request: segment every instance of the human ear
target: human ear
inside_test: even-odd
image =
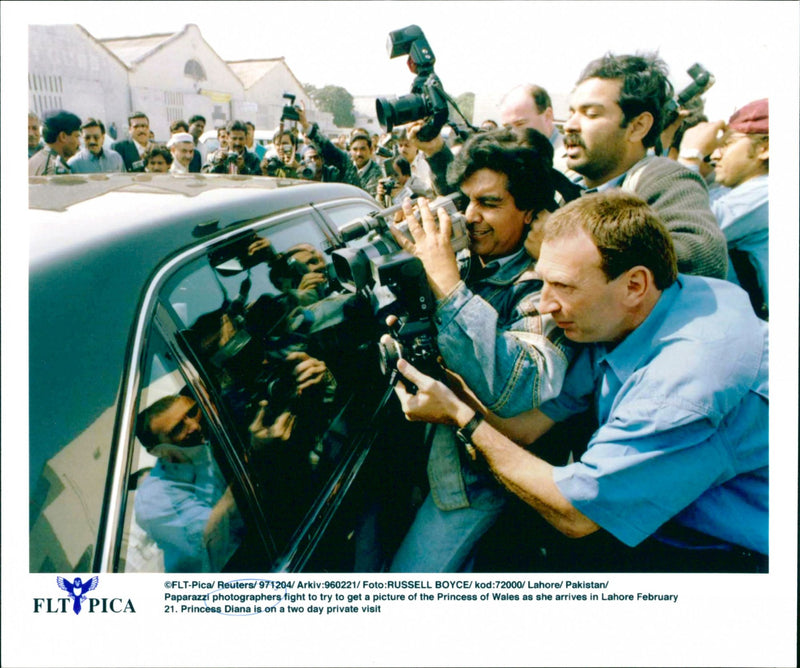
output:
[[[644,299],[653,283],[653,276],[651,271],[643,266],[639,265],[632,268],[625,272],[625,294],[624,299],[631,306],[636,305]]]
[[[769,160],[769,139],[767,138],[760,142],[756,148],[756,155],[759,160],[765,161]]]
[[[654,120],[653,115],[649,112],[643,112],[631,120],[628,125],[629,139],[634,142],[643,141],[645,137],[653,126]]]

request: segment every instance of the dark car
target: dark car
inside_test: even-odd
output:
[[[232,571],[342,571],[379,569],[384,553],[375,536],[386,538],[386,515],[398,541],[419,495],[414,477],[424,459],[416,431],[409,439],[378,364],[376,295],[344,289],[330,268],[330,252],[345,245],[338,231],[343,224],[378,208],[371,196],[351,186],[241,176],[120,174],[31,178],[29,187],[30,563],[31,572]],[[173,444],[199,428],[203,437],[184,450]]]

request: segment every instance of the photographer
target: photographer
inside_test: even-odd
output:
[[[297,157],[298,142],[296,134],[290,130],[286,130],[281,127],[274,137],[272,150],[268,151],[260,166],[263,175],[285,178],[300,178],[299,171],[303,168]]]
[[[427,160],[424,152],[420,150],[419,146],[415,140],[415,136],[410,136],[410,127],[416,127],[416,132],[419,132],[419,125],[416,123],[409,126],[398,129],[394,132],[398,154],[409,162],[411,174],[419,185],[419,189],[424,189],[425,196],[434,196],[434,186],[432,169]],[[443,192],[439,194],[447,194]]]
[[[413,219],[410,200],[403,205],[414,242],[396,234],[400,246],[421,259],[437,304],[438,346],[447,368],[459,375],[486,409],[506,418],[522,413],[557,395],[573,350],[550,316],[543,317],[537,310],[541,284],[524,244],[529,235],[537,242],[548,213],[556,209],[552,146],[540,132],[527,131],[524,144],[509,129],[473,135],[455,159],[451,171],[452,180],[470,200],[465,213],[470,235],[470,256],[460,265],[452,249],[450,217],[440,208],[438,228],[425,199],[418,200],[422,224]],[[435,428],[428,466],[428,475],[431,489],[390,567],[395,572],[441,572],[461,570],[478,538],[494,523],[506,502],[506,495],[489,472],[478,468],[465,457],[455,429],[443,425]]]
[[[406,198],[415,198],[420,196],[429,197],[429,192],[423,183],[411,174],[411,167],[408,161],[402,156],[398,156],[390,163],[393,167],[394,177],[381,179],[378,184],[376,198],[387,206],[399,204]]]
[[[300,126],[307,140],[317,147],[326,167],[334,168],[339,171],[337,178],[328,180],[351,184],[361,188],[363,185],[357,168],[348,152],[339,148],[319,130],[319,126],[315,123],[310,123],[307,118],[303,104],[296,106]],[[374,196],[374,192],[370,193]]]
[[[215,152],[210,158],[210,162],[204,166],[203,171],[211,173],[227,173],[248,175],[262,175],[261,166],[257,157],[254,153],[247,151],[246,146],[247,126],[243,122],[235,120],[228,123],[226,127],[226,146]]]

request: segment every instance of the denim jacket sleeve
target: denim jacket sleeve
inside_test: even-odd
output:
[[[538,310],[541,283],[537,280],[525,280],[522,276],[514,285],[496,286],[482,297],[472,291],[462,282],[446,297],[437,306],[438,342],[443,359],[449,368],[463,377],[466,383],[489,410],[502,417],[510,417],[539,406],[543,402],[558,395],[574,348],[549,315],[541,315]]]

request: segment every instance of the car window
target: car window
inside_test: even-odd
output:
[[[330,218],[336,228],[341,228],[343,225],[377,210],[377,206],[362,201],[360,202],[355,202],[334,206],[330,206],[324,209],[324,213]]]
[[[191,386],[186,384],[174,357],[154,326],[146,355],[127,494],[127,499],[118,569],[125,572],[218,572],[223,570],[242,544],[246,534],[245,523],[233,495],[230,472],[220,465],[221,450],[208,426],[205,413]]]
[[[377,362],[364,353],[364,347],[374,339],[371,306],[362,296],[337,292],[331,279],[327,256],[319,250],[327,241],[308,213],[304,218],[241,233],[180,270],[163,286],[162,300],[179,325],[180,336],[210,392],[244,466],[247,486],[251,489],[277,551],[285,550],[329,483],[332,473],[346,461],[356,441],[349,437],[353,426],[347,410],[365,365],[377,370]]]

